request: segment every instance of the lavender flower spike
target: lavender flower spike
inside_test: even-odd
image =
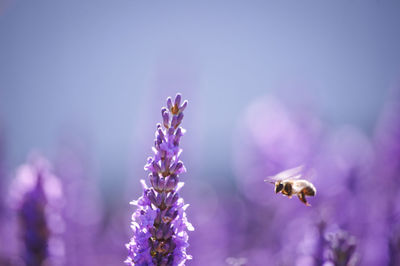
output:
[[[17,212],[20,232],[24,245],[24,258],[26,265],[30,266],[53,265],[62,265],[64,261],[64,246],[61,236],[64,227],[63,220],[61,216],[61,208],[63,201],[61,184],[57,177],[52,174],[50,170],[50,165],[48,161],[42,157],[36,155],[31,157],[29,163],[23,165],[18,168],[16,176],[10,190],[10,200]]]
[[[186,253],[186,249],[189,245],[187,231],[194,231],[193,226],[188,222],[185,211],[188,206],[184,204],[184,200],[179,196],[178,191],[183,187],[183,182],[179,182],[179,175],[187,171],[179,157],[182,151],[179,147],[180,139],[186,130],[180,127],[183,117],[183,111],[187,105],[187,100],[181,104],[181,95],[178,93],[174,101],[170,98],[167,99],[167,108],[161,108],[162,124],[157,125],[153,150],[154,156],[148,158],[147,163],[143,169],[149,171],[149,180],[151,187],[147,186],[145,181],[141,180],[143,188],[143,195],[136,201],[132,201],[131,204],[136,205],[137,209],[132,216],[132,224],[133,236],[130,242],[126,245],[129,251],[129,256],[125,262],[129,265],[155,265],[159,266],[173,265],[184,265],[186,261],[191,259],[192,257]]]

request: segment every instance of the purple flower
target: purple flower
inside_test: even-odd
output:
[[[371,213],[370,217],[371,223],[369,232],[374,232],[369,239],[367,257],[367,261],[375,264],[400,265],[400,208],[398,203],[400,199],[400,181],[399,183],[400,170],[400,87],[389,90],[389,97],[386,102],[380,115],[375,131],[375,137],[376,159],[374,176],[377,176],[372,181],[370,186],[374,189],[369,192],[369,197],[377,198],[376,202],[370,205]]]
[[[132,224],[133,236],[130,242],[126,245],[129,251],[129,256],[125,262],[129,265],[184,265],[185,261],[191,259],[191,256],[186,253],[186,249],[189,245],[187,231],[194,231],[193,226],[188,222],[185,211],[188,206],[178,194],[184,183],[179,181],[179,175],[187,171],[180,159],[181,150],[179,147],[180,140],[185,131],[180,125],[183,118],[183,111],[187,105],[187,100],[181,104],[181,95],[178,93],[174,101],[170,98],[167,99],[167,108],[161,108],[162,124],[157,125],[153,149],[154,153],[154,157],[149,157],[144,169],[150,172],[149,177],[151,187],[147,186],[144,180],[141,180],[143,188],[143,194],[138,200],[130,202],[138,208],[132,215]]]
[[[62,203],[62,194],[61,185],[57,177],[52,175],[48,161],[41,157],[36,156],[31,159],[29,163],[19,167],[14,181],[11,188],[11,200],[17,212],[20,232],[24,245],[24,253],[23,257],[27,265],[38,266],[48,263],[62,264],[63,261],[64,249],[63,243],[59,235],[63,231],[64,225],[60,213],[60,207]]]
[[[390,261],[389,265],[400,265],[400,251],[399,253],[400,247],[400,228],[396,228],[394,229],[393,229],[389,238],[389,257]]]
[[[356,251],[356,239],[345,231],[339,229],[338,231],[326,234],[326,239],[327,243],[326,255],[327,259],[324,265],[346,266],[357,265],[358,257]]]
[[[99,234],[105,232],[99,227],[103,213],[102,212],[100,196],[95,181],[95,177],[90,170],[90,156],[88,152],[87,141],[66,130],[62,135],[57,146],[56,155],[54,161],[54,170],[57,175],[63,182],[63,186],[65,201],[65,205],[63,209],[63,216],[65,220],[65,230],[64,239],[66,250],[65,265],[96,265],[101,261],[108,260],[109,256],[106,255],[99,257],[98,253],[104,253],[102,243],[107,243],[107,248],[110,254],[115,254],[115,260],[120,260],[120,255],[118,256],[109,246],[110,241],[106,235],[102,235],[103,241],[98,241],[93,246],[93,242]]]

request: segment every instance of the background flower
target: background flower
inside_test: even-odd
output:
[[[28,265],[36,266],[49,264],[56,265],[64,265],[65,261],[65,248],[61,235],[64,231],[65,226],[64,221],[61,215],[61,209],[63,202],[62,186],[58,178],[51,173],[50,164],[46,159],[37,155],[32,155],[29,162],[19,167],[12,185],[10,195],[10,199],[16,210],[19,227],[19,233],[21,237],[21,246],[23,246],[23,258],[27,266]]]

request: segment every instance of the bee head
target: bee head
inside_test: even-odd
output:
[[[276,182],[275,187],[275,193],[280,193],[278,192],[282,191],[283,187],[284,187],[282,183],[278,182]]]

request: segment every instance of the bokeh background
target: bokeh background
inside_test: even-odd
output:
[[[180,92],[189,103],[182,126],[188,130],[182,141],[183,159],[188,170],[184,177],[186,184],[181,192],[190,206],[188,216],[196,229],[190,236],[189,253],[195,257],[188,265],[315,265],[327,256],[323,246],[326,232],[344,230],[356,239],[357,247],[354,260],[361,265],[400,265],[399,210],[400,194],[400,1],[175,1],[153,2],[135,0],[95,1],[0,0],[0,256],[5,263],[20,265],[20,241],[14,212],[9,205],[9,192],[18,166],[24,163],[32,152],[39,152],[48,158],[64,187],[64,265],[121,265],[128,254],[124,246],[130,239],[130,217],[134,207],[127,204],[141,195],[139,180],[146,177],[143,166],[151,151],[156,123],[161,120],[160,111],[166,98]],[[263,182],[266,176],[302,164],[316,169],[317,198],[309,199],[313,207],[307,208],[297,200],[275,195],[272,186]]]

